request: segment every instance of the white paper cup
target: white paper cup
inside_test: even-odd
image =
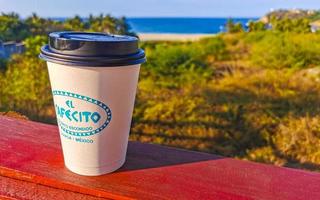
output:
[[[130,64],[118,66],[114,63],[110,67],[105,60],[106,66],[102,66],[103,62],[98,63],[100,66],[94,66],[95,62],[91,60],[81,63],[69,65],[71,60],[57,61],[45,54],[45,49],[42,49],[42,53],[40,57],[46,60],[48,68],[54,102],[60,134],[65,164],[68,169],[78,174],[91,176],[100,175],[112,172],[124,165],[126,154],[129,134],[140,67],[140,64]]]

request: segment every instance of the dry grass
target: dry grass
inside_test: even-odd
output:
[[[232,66],[224,72],[219,79],[215,78],[203,85],[186,85],[176,90],[152,87],[147,80],[141,80],[138,95],[138,105],[135,112],[135,118],[131,135],[131,139],[145,142],[149,142],[213,153],[272,164],[315,170],[319,170],[320,148],[320,139],[319,119],[320,107],[320,87],[317,80],[307,75],[303,71],[251,68],[249,76],[247,68]],[[143,109],[139,105],[144,105]]]

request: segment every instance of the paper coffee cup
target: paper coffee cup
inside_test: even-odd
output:
[[[138,41],[136,37],[111,35],[100,33],[68,32],[57,32],[49,34],[49,44],[42,47],[40,57],[48,62],[47,63],[58,124],[59,128],[65,164],[68,169],[78,174],[92,176],[105,174],[116,170],[124,164],[126,155],[130,127],[139,73],[140,64],[146,61],[144,51],[138,48]]]

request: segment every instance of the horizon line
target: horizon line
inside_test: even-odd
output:
[[[136,16],[118,15],[114,15],[110,13],[106,13],[100,12],[102,13],[94,14],[90,13],[84,16],[80,14],[75,14],[68,16],[45,16],[41,15],[36,12],[30,12],[30,13],[26,15],[22,15],[19,13],[14,11],[10,11],[6,12],[0,11],[0,15],[4,14],[8,14],[13,13],[18,14],[20,18],[26,18],[32,16],[32,14],[35,14],[43,18],[71,18],[76,16],[80,16],[81,18],[85,18],[90,16],[91,15],[95,16],[99,16],[100,14],[109,15],[113,17],[117,17],[134,18],[260,18],[269,13],[267,11],[267,13],[260,16],[231,16],[233,15],[225,16],[182,16]]]
[[[198,19],[207,18],[260,18],[264,16],[265,15],[261,16],[123,16],[117,16],[111,15],[112,17],[116,17],[135,18],[170,18],[200,18]],[[76,15],[65,17],[67,16],[53,16],[47,17],[38,15],[41,17],[46,18],[71,18],[76,16],[80,16],[81,18],[85,18],[89,17],[89,15],[87,16]],[[101,14],[95,15],[93,13],[93,16],[97,16]],[[25,16],[24,18],[26,18]]]

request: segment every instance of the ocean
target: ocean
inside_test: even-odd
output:
[[[225,25],[229,18],[127,18],[127,22],[131,27],[134,32],[139,33],[166,33],[187,34],[212,34],[221,32],[225,31]],[[233,21],[242,23],[245,26],[249,20],[256,20],[259,18],[232,18]]]
[[[162,33],[185,34],[213,34],[225,31],[225,26],[229,18],[191,18],[187,17],[185,18],[171,17],[165,18],[159,17],[155,18],[147,17],[132,18],[128,17],[127,21],[131,28],[131,30],[137,33]],[[248,21],[252,20],[254,21],[259,19],[257,18],[232,18],[233,21],[242,23],[244,27]],[[61,21],[67,20],[65,17],[56,17],[50,19]],[[84,20],[88,20],[85,17]]]

